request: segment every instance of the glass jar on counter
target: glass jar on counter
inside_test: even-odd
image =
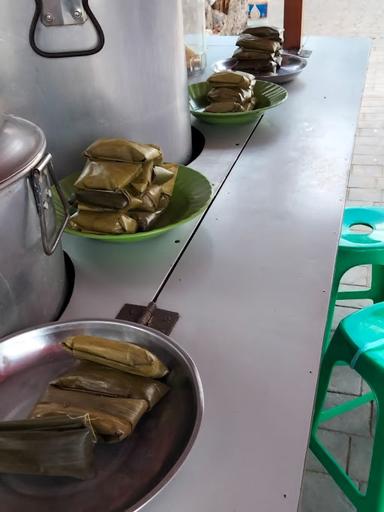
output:
[[[207,63],[206,54],[206,35],[205,8],[206,0],[182,0],[183,8],[184,30],[186,61],[187,69],[189,74],[196,74],[203,71],[205,68]]]

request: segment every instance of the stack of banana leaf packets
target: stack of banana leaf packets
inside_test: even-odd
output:
[[[74,336],[63,340],[62,345],[76,360],[75,366],[51,382],[32,410],[27,420],[0,422],[0,473],[70,477],[84,480],[94,476],[94,448],[97,443],[117,443],[131,435],[142,417],[147,413],[169,392],[169,387],[161,379],[167,375],[169,370],[158,357],[144,348],[132,343],[90,336]]]

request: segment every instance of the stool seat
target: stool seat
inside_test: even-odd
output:
[[[384,249],[384,208],[380,207],[351,207],[345,209],[343,220],[341,238],[340,236],[339,247],[353,249],[366,248],[370,249],[375,248],[380,249]],[[349,228],[356,225],[365,225],[373,230],[369,233],[353,231]]]

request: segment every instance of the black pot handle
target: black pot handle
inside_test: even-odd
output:
[[[97,33],[98,39],[96,46],[94,48],[87,50],[81,50],[57,52],[47,52],[40,49],[36,44],[35,35],[37,24],[42,12],[42,0],[35,0],[36,6],[35,12],[31,24],[29,34],[29,39],[30,45],[35,52],[41,56],[47,58],[64,58],[88,56],[98,53],[103,47],[105,43],[105,37],[102,29],[98,21],[89,6],[88,0],[82,0],[84,10],[93,24]]]

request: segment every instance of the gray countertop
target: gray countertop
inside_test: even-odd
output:
[[[331,284],[358,114],[365,78],[370,42],[364,39],[309,38],[305,46],[313,52],[303,76],[288,86],[289,100],[277,109],[267,112],[258,127],[218,128],[200,125],[207,138],[207,148],[191,166],[205,173],[217,187],[228,172],[232,171],[159,298],[159,306],[180,312],[181,317],[172,336],[194,359],[201,374],[205,395],[205,415],[196,444],[183,467],[164,491],[144,509],[149,512],[273,512],[297,510]],[[145,303],[149,301],[193,228],[197,220],[155,240],[126,246],[106,244],[66,237],[65,247],[74,260],[77,276],[75,293],[63,319],[115,316],[124,302]],[[215,38],[210,58],[225,58],[229,53],[227,43],[219,44]]]

